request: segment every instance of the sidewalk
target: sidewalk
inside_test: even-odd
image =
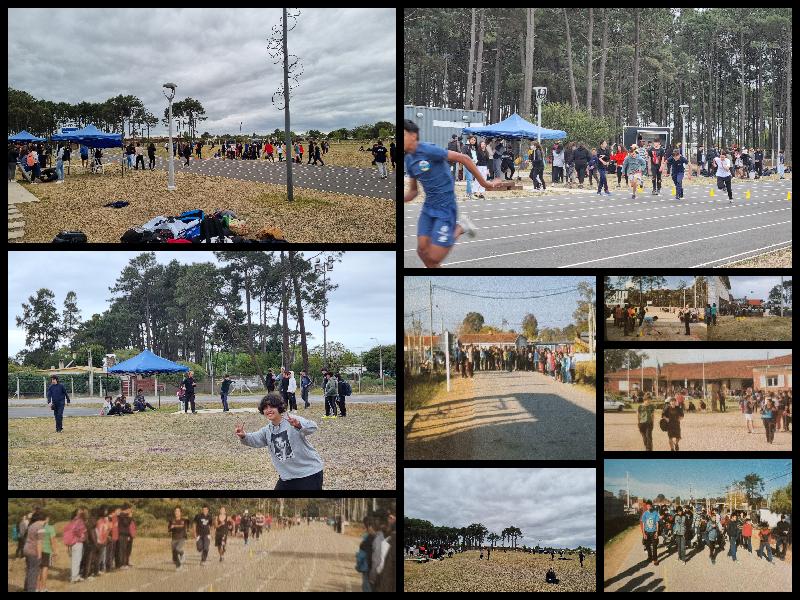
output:
[[[36,202],[40,202],[37,198],[15,181],[9,181],[8,186],[8,241],[24,238],[24,227],[25,223],[16,205],[21,203]]]

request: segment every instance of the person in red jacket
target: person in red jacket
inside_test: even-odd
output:
[[[618,188],[622,187],[621,186],[621,179],[623,175],[622,165],[627,155],[624,148],[621,144],[617,144],[615,151],[611,156],[611,160],[615,163],[618,182]],[[626,183],[626,187],[628,184],[628,178],[626,173],[625,175]]]

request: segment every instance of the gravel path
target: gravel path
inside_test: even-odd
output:
[[[491,372],[475,374],[471,393],[439,398],[417,412],[417,416],[407,430],[405,459],[507,459],[595,459],[595,395],[582,389],[556,382],[547,376],[531,372]]]

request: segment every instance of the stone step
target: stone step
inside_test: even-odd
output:
[[[24,230],[18,230],[9,231],[7,240],[19,239],[23,237],[24,235]]]
[[[8,229],[20,229],[24,228],[25,222],[26,221],[9,221],[8,225]]]

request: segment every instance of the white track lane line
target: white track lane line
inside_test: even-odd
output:
[[[696,268],[710,265],[747,254],[758,252],[779,246],[791,247],[792,240],[786,241],[755,249],[711,261],[693,266],[689,268]],[[782,248],[776,248],[778,249],[765,253],[768,254],[779,250]],[[753,258],[755,255],[748,258]]]

